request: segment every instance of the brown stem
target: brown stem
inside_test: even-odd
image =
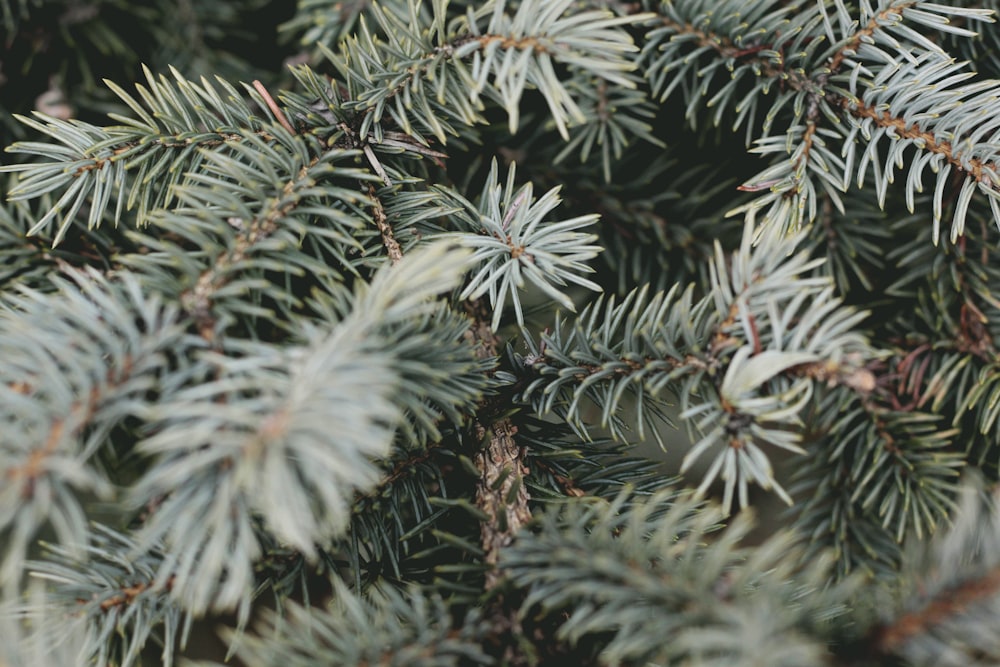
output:
[[[281,219],[289,214],[298,204],[298,200],[290,197],[300,184],[309,182],[309,170],[319,159],[314,158],[309,164],[302,167],[295,178],[285,183],[280,197],[274,198],[269,206],[250,222],[239,221],[243,227],[232,248],[217,256],[211,267],[202,272],[195,284],[181,295],[181,302],[187,312],[194,318],[199,333],[205,340],[215,343],[215,328],[216,320],[212,310],[212,302],[219,291],[232,279],[231,272],[232,267],[244,261],[253,248],[275,232]]]
[[[476,504],[490,518],[481,524],[481,541],[485,554],[484,560],[490,568],[486,575],[486,591],[494,589],[501,579],[501,571],[496,568],[502,549],[510,544],[521,527],[530,520],[529,495],[523,479],[529,472],[524,462],[524,449],[517,444],[514,438],[518,429],[505,416],[488,427],[478,422],[474,426],[476,435],[486,443],[474,459],[481,475],[477,484]]]
[[[484,561],[489,568],[486,574],[484,587],[487,594],[497,589],[503,578],[503,571],[497,567],[501,551],[513,541],[517,533],[531,518],[529,506],[530,497],[524,480],[530,471],[525,463],[526,451],[514,440],[518,429],[507,416],[495,417],[490,404],[482,404],[473,426],[473,433],[483,445],[474,460],[480,474],[476,491],[476,504],[488,517],[480,523],[480,541],[485,554]],[[502,594],[491,599],[489,616],[495,648],[502,653],[502,663],[514,667],[531,664],[529,660],[518,647],[516,639],[523,634],[515,603],[505,602]],[[489,326],[490,314],[483,302],[473,301],[465,305],[474,322],[465,336],[475,347],[477,358],[484,359],[496,357],[502,343]]]
[[[46,473],[45,466],[48,459],[55,453],[63,439],[66,428],[66,419],[57,419],[52,424],[47,438],[41,447],[32,450],[22,464],[9,467],[5,472],[5,476],[9,483],[14,484],[20,479],[23,483],[21,494],[22,499],[27,500],[34,496],[35,481]]]
[[[295,135],[296,131],[290,123],[283,112],[274,100],[263,84],[258,80],[253,80],[253,86],[264,100],[268,108],[279,122],[290,134]]]
[[[878,629],[873,641],[882,653],[892,653],[899,649],[901,645],[911,638],[925,634],[930,628],[941,623],[950,617],[963,613],[973,604],[996,596],[1000,588],[1000,569],[995,568],[982,576],[942,592],[920,609],[900,616],[891,623]]]
[[[489,517],[481,525],[481,541],[485,554],[484,560],[491,567],[486,576],[486,591],[494,589],[501,579],[501,572],[496,568],[501,550],[512,542],[518,530],[530,520],[529,495],[524,479],[528,472],[525,462],[525,450],[514,441],[517,429],[508,417],[493,419],[481,411],[473,427],[475,434],[484,445],[474,460],[481,473],[477,484],[476,505]],[[466,336],[475,346],[477,357],[481,359],[496,357],[500,348],[500,341],[488,324],[490,319],[483,304],[477,302],[468,305],[475,321]]]
[[[402,251],[398,242],[395,238],[393,228],[388,224],[385,210],[377,194],[375,186],[369,183],[367,187],[369,196],[372,202],[373,219],[380,233],[384,247],[386,248],[391,264],[395,266],[402,258]]]
[[[1,484],[21,484],[21,498],[27,500],[33,496],[37,480],[47,474],[48,460],[59,452],[66,436],[73,437],[86,427],[94,417],[104,396],[99,386],[93,386],[87,395],[70,407],[68,415],[53,420],[47,436],[41,446],[30,450],[22,463],[7,468],[4,472]],[[127,357],[119,373],[107,372],[108,393],[113,393],[114,389],[124,383],[132,373],[132,357]],[[34,388],[27,381],[8,386],[18,393],[26,396],[34,393]]]
[[[857,32],[831,59],[828,66],[831,72],[837,72],[845,59],[848,51],[855,51],[864,39],[870,39],[881,24],[889,21],[889,17],[895,15],[902,16],[904,10],[909,8],[919,3],[914,1],[901,5],[896,5],[873,16],[865,27]]]
[[[908,124],[906,120],[875,107],[867,106],[860,100],[850,102],[842,97],[839,104],[855,117],[872,119],[879,127],[892,128],[896,135],[903,139],[913,140],[922,146],[922,150],[941,155],[956,169],[969,175],[977,181],[983,183],[990,183],[989,173],[997,171],[997,165],[992,162],[987,162],[974,158],[965,158],[955,155],[952,143],[939,138],[932,132],[921,129],[916,123]]]
[[[801,72],[793,68],[786,69],[783,62],[775,63],[772,56],[759,56],[762,51],[776,51],[780,52],[782,48],[780,44],[758,44],[746,47],[738,46],[728,36],[701,30],[690,23],[681,23],[661,15],[658,20],[661,25],[680,35],[691,35],[698,46],[711,48],[723,58],[738,60],[743,64],[754,62],[760,67],[760,73],[767,77],[781,79],[782,84],[797,90],[812,85],[810,79]]]

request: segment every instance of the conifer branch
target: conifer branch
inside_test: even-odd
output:
[[[509,417],[491,415],[482,411],[477,417],[473,427],[477,442],[481,443],[481,449],[476,453],[475,462],[480,471],[480,478],[477,483],[476,504],[488,518],[482,522],[480,539],[485,553],[484,561],[489,567],[486,573],[486,590],[490,591],[498,585],[504,575],[498,568],[500,554],[532,516],[528,505],[530,498],[525,478],[529,471],[525,461],[526,451],[514,440],[518,430]],[[487,312],[481,303],[472,301],[466,306],[473,320],[468,333],[469,340],[480,359],[493,359],[498,356],[501,342],[485,319]]]
[[[378,230],[390,261],[394,264],[398,263],[402,258],[402,252],[399,244],[395,237],[392,227],[388,224],[385,210],[374,185],[370,183],[367,185],[369,198],[372,202],[373,219]]]
[[[529,378],[522,395],[542,415],[553,410],[582,429],[584,400],[602,407],[601,421],[618,439],[626,437],[618,422],[623,395],[635,396],[634,415],[626,422],[638,424],[640,438],[645,425],[663,445],[660,423],[666,391],[679,398],[682,419],[687,419],[696,443],[684,458],[682,473],[707,451],[717,452],[698,489],[703,493],[720,473],[726,483],[723,504],[728,510],[737,492],[741,506],[747,503],[747,485],[751,480],[773,490],[789,503],[791,499],[774,477],[760,446],[766,444],[802,454],[797,439],[790,439],[783,424],[798,423],[798,411],[808,402],[813,378],[871,390],[875,381],[865,366],[871,353],[863,341],[843,334],[865,315],[841,307],[824,280],[802,275],[816,266],[803,255],[791,256],[793,240],[770,233],[761,238],[759,247],[750,249],[751,230],[747,228],[740,251],[727,263],[719,248],[711,268],[714,291],[695,303],[690,289],[681,295],[676,286],[666,294],[631,293],[618,304],[614,300],[589,306],[572,325],[558,320],[554,332],[542,337],[545,353],[538,348],[522,361]],[[788,281],[796,284],[794,295],[773,279],[785,270]],[[828,356],[824,349],[838,349],[836,359]],[[772,262],[788,262],[781,270]],[[807,307],[806,294],[815,295]]]
[[[874,643],[878,650],[886,654],[895,653],[907,642],[919,637],[935,626],[952,617],[965,613],[972,605],[1000,596],[1000,568],[994,568],[981,576],[963,583],[956,588],[942,591],[927,603],[922,609],[906,613],[894,619],[892,623],[878,628],[874,636]]]
[[[998,497],[995,489],[985,493],[979,480],[972,476],[963,487],[952,527],[938,534],[930,543],[909,549],[908,560],[913,570],[886,621],[874,626],[864,639],[870,652],[901,658],[915,664],[926,664],[927,655],[943,655],[941,662],[948,664],[987,664],[998,655],[1000,644],[989,632],[984,632],[984,615],[991,615],[1000,600],[1000,574],[994,549],[998,538]],[[964,555],[959,564],[954,558],[960,553]]]
[[[169,599],[173,578],[158,584],[156,574],[164,556],[163,552],[155,549],[124,562],[115,557],[120,550],[137,551],[137,543],[124,534],[99,524],[93,527],[92,542],[82,554],[56,545],[47,545],[46,559],[29,563],[34,577],[52,584],[46,598],[28,605],[23,614],[33,619],[39,628],[55,632],[66,628],[74,617],[84,619],[85,634],[81,653],[106,664],[135,665],[140,663],[143,644],[154,636],[162,648],[160,657],[166,665],[172,663],[176,651],[184,648],[193,619]],[[111,636],[130,634],[129,640],[108,641]],[[53,608],[47,616],[42,613],[48,605]],[[58,612],[52,613],[61,604],[65,605]]]
[[[284,183],[277,195],[268,202],[268,207],[262,210],[250,221],[235,217],[227,221],[237,229],[238,234],[234,243],[210,263],[210,267],[203,271],[193,286],[181,294],[180,299],[186,310],[193,318],[200,335],[211,343],[216,339],[216,319],[211,315],[213,297],[238,275],[233,269],[243,263],[253,251],[254,247],[267,241],[277,229],[280,222],[290,214],[296,206],[302,203],[299,192],[313,186],[313,175],[309,171],[319,160],[313,157],[308,165],[304,165],[292,179]]]
[[[89,197],[95,202],[87,218],[88,228],[99,226],[106,207],[114,203],[114,223],[120,222],[123,210],[137,207],[137,223],[146,224],[148,212],[173,202],[171,187],[181,183],[188,170],[183,166],[198,167],[203,154],[198,150],[225,151],[241,144],[252,135],[269,142],[273,137],[254,117],[236,89],[221,79],[216,80],[225,95],[225,100],[210,82],[203,79],[200,85],[185,79],[173,68],[173,83],[162,76],[157,80],[148,68],[143,68],[148,86],[136,85],[141,102],[112,82],[106,82],[111,89],[139,118],[112,115],[123,125],[101,127],[75,120],[61,120],[37,114],[39,120],[21,117],[22,122],[63,144],[48,146],[30,142],[11,145],[7,151],[48,158],[49,162],[6,165],[0,171],[24,172],[20,182],[9,194],[13,199],[32,199],[52,191],[65,190],[57,201],[28,233],[40,232],[57,216],[64,213],[54,240],[55,245],[62,240],[74,218]],[[165,174],[164,183],[155,178]],[[128,178],[135,169],[135,179]]]
[[[599,660],[608,664],[682,663],[702,654],[705,640],[711,642],[713,658],[739,664],[820,665],[825,648],[815,643],[817,635],[793,630],[821,626],[811,619],[833,611],[850,589],[850,585],[811,591],[797,605],[778,601],[797,593],[755,569],[780,550],[785,553],[802,549],[788,533],[775,535],[753,565],[743,563],[739,543],[751,526],[745,517],[732,523],[723,536],[713,536],[714,528],[709,518],[719,518],[717,508],[697,508],[690,498],[677,498],[666,491],[635,501],[625,519],[620,513],[628,498],[624,493],[610,503],[571,503],[553,508],[541,518],[542,532],[527,535],[508,551],[505,562],[515,580],[529,589],[521,614],[553,618],[559,625],[558,636],[571,644],[584,643],[603,628],[613,627],[611,641],[603,642]],[[803,562],[800,574],[804,581],[820,582],[828,562]],[[751,626],[773,639],[769,642],[749,643],[727,634]],[[587,609],[587,613],[572,613],[572,609]],[[670,642],[654,639],[670,635]]]
[[[168,349],[181,354],[185,347],[174,307],[164,307],[158,299],[143,295],[134,276],[126,275],[113,284],[95,271],[73,271],[65,278],[55,278],[53,295],[27,289],[17,298],[7,297],[8,311],[0,321],[0,329],[9,357],[0,372],[0,415],[10,426],[0,452],[0,477],[5,481],[2,495],[11,501],[0,515],[0,535],[5,535],[0,581],[8,591],[19,582],[18,569],[31,538],[48,523],[62,542],[82,548],[87,542],[80,495],[90,493],[109,499],[112,489],[105,472],[95,459],[110,431],[135,412],[135,401],[151,386]],[[76,358],[74,350],[83,347],[92,351],[91,358]],[[72,375],[62,375],[60,368],[72,369]]]
[[[951,142],[941,139],[931,131],[923,129],[916,123],[908,123],[906,119],[894,115],[888,111],[879,109],[856,100],[852,101],[841,97],[837,102],[853,115],[861,119],[871,119],[876,126],[892,130],[894,135],[902,139],[913,141],[930,153],[943,156],[948,163],[957,169],[966,172],[978,183],[983,183],[995,190],[1000,186],[992,181],[990,174],[997,172],[997,165],[993,162],[985,162],[974,157],[958,156]]]
[[[236,655],[250,667],[280,667],[284,665],[303,665],[327,662],[354,667],[403,664],[419,667],[430,667],[467,665],[478,667],[496,664],[482,649],[485,627],[479,615],[472,613],[452,624],[445,603],[438,597],[431,597],[418,590],[401,592],[386,588],[367,598],[336,584],[334,600],[328,608],[315,610],[289,604],[286,617],[271,612],[261,616],[255,636],[242,637],[235,643]]]
[[[512,300],[518,324],[524,323],[520,294],[529,283],[569,310],[575,310],[573,302],[559,287],[574,284],[596,291],[601,287],[581,274],[594,272],[586,262],[597,255],[596,235],[577,231],[596,222],[596,215],[585,215],[558,222],[547,221],[548,214],[560,203],[558,188],[551,190],[536,201],[533,197],[533,187],[530,182],[515,190],[516,164],[510,164],[505,187],[499,184],[498,164],[494,159],[477,208],[461,198],[456,217],[466,231],[442,235],[475,251],[476,271],[459,297],[477,299],[486,293],[495,310],[490,324],[495,330],[499,327],[507,300]]]
[[[235,610],[237,634],[255,617],[260,625],[229,647],[250,667],[405,665],[748,664],[794,667],[880,662],[942,667],[1000,663],[1000,518],[971,473],[995,477],[1000,441],[1000,252],[990,236],[1000,220],[1000,33],[991,22],[999,0],[609,0],[382,0],[378,3],[303,0],[286,28],[305,40],[296,54],[258,34],[252,59],[216,49],[246,17],[273,16],[261,0],[188,3],[166,21],[164,0],[135,7],[98,0],[73,13],[35,11],[57,0],[0,0],[0,23],[14,33],[0,48],[0,134],[43,134],[8,147],[11,200],[0,208],[0,504],[0,664],[39,667],[81,663],[133,667],[157,654],[166,667],[193,656],[187,633]],[[748,540],[755,485],[791,504],[788,533],[767,514]],[[262,85],[279,74],[248,65],[289,55],[287,90]],[[141,85],[98,92],[81,78],[130,80],[142,60]],[[649,435],[681,456],[660,459],[632,443]],[[166,69],[185,33],[197,52]],[[26,595],[30,579],[44,584],[43,598]],[[49,79],[56,51],[68,65]],[[71,637],[71,657],[51,639]],[[951,242],[937,245],[945,217]]]

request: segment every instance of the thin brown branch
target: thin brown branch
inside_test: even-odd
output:
[[[402,258],[402,251],[398,242],[395,238],[393,228],[388,224],[385,210],[373,184],[368,183],[368,193],[372,203],[373,220],[381,236],[383,245],[386,249],[391,263],[395,266]]]
[[[24,461],[19,465],[8,467],[2,476],[11,484],[20,482],[23,486],[20,497],[27,499],[34,493],[35,481],[46,473],[46,464],[49,458],[56,454],[68,433],[72,437],[84,428],[93,419],[104,394],[99,386],[92,386],[86,397],[71,406],[67,415],[53,420],[47,436],[42,446],[31,450]],[[126,357],[119,373],[108,372],[107,379],[110,391],[124,382],[130,375],[133,369],[131,357]],[[34,387],[24,381],[7,386],[23,395],[29,395],[35,391]]]
[[[372,216],[390,260],[393,265],[397,264],[403,257],[401,246],[395,238],[394,231],[388,222],[384,207],[373,183],[361,180],[359,185],[366,190],[372,206]],[[361,149],[372,168],[386,187],[393,185],[370,145],[348,125],[341,123],[339,127],[343,133],[343,146],[352,149]],[[396,142],[400,144],[406,135],[398,133],[392,133]]]
[[[491,568],[486,577],[486,591],[494,589],[502,577],[496,566],[502,549],[511,543],[520,528],[530,520],[529,494],[523,479],[529,472],[525,462],[526,452],[515,440],[517,429],[508,417],[492,418],[483,409],[474,424],[474,433],[484,445],[474,460],[481,473],[477,485],[476,504],[489,518],[481,524],[480,535],[486,562]],[[465,336],[475,347],[477,358],[484,359],[497,357],[501,344],[489,325],[489,315],[481,303],[475,302],[467,306],[473,317],[473,325]]]
[[[253,80],[253,86],[264,100],[268,108],[272,113],[276,119],[290,134],[295,135],[296,131],[290,123],[283,112],[274,100],[262,83],[258,80]]]
[[[499,43],[501,49],[508,49],[531,50],[537,53],[547,53],[545,45],[540,40],[535,37],[531,36],[520,38],[504,35],[484,35],[475,39],[485,48],[494,43]]]
[[[120,592],[102,601],[99,606],[102,611],[107,612],[116,608],[124,607],[131,604],[143,593],[154,588],[151,582],[142,582],[122,588]],[[173,586],[175,577],[171,576],[167,580],[162,589],[169,592]],[[87,600],[82,599],[77,602],[84,603],[89,602]]]
[[[627,376],[643,370],[649,365],[655,363],[666,363],[670,367],[659,372],[672,372],[678,368],[687,367],[700,370],[705,369],[710,362],[700,357],[693,355],[688,355],[680,359],[669,357],[658,358],[646,357],[640,361],[633,359],[619,358],[610,363],[621,364],[611,372],[616,376]],[[581,363],[577,366],[583,370],[574,374],[574,378],[581,381],[592,375],[606,370],[602,364]],[[544,353],[526,359],[526,365],[531,367],[545,364],[547,359]]]
[[[678,34],[693,35],[698,46],[713,48],[720,55],[727,58],[737,58],[755,54],[760,51],[772,48],[761,44],[751,48],[741,48],[734,45],[731,39],[723,35],[701,30],[690,23],[681,23],[664,16],[658,16],[660,24]]]
[[[216,320],[212,311],[212,303],[216,295],[231,279],[231,269],[245,260],[254,247],[266,239],[278,229],[278,223],[298,205],[298,199],[291,196],[301,183],[310,182],[308,171],[317,161],[316,157],[311,162],[301,168],[295,178],[285,183],[281,196],[270,199],[270,205],[248,224],[240,219],[236,221],[242,230],[231,248],[217,256],[211,267],[203,271],[193,286],[181,295],[181,302],[186,311],[194,318],[199,335],[209,342],[214,342]]]
[[[391,470],[382,477],[375,488],[365,493],[356,493],[352,512],[356,514],[366,511],[371,503],[383,498],[385,491],[398,481],[414,474],[420,466],[430,460],[434,451],[443,443],[431,443],[426,450],[417,452],[395,463]]]
[[[915,1],[901,4],[897,4],[873,16],[869,21],[866,26],[853,35],[845,44],[830,60],[828,66],[831,72],[837,72],[841,66],[849,51],[854,53],[863,40],[870,39],[881,23],[887,23],[890,16],[902,16],[903,11],[919,3]]]
[[[124,142],[111,150],[111,154],[107,157],[93,156],[82,156],[82,159],[87,159],[89,163],[77,167],[72,174],[78,177],[91,171],[103,169],[107,164],[120,160],[133,158],[137,149],[147,150],[153,147],[188,149],[193,145],[203,148],[212,148],[229,143],[238,143],[246,140],[241,134],[218,132],[213,134],[219,138],[197,138],[190,137],[180,138],[180,135],[165,135],[155,140],[145,143],[137,140]],[[254,134],[266,141],[273,141],[273,136],[266,132],[260,131]]]
[[[872,120],[880,127],[891,128],[899,138],[912,140],[922,146],[922,150],[941,155],[956,169],[969,175],[979,182],[991,183],[988,174],[997,171],[998,165],[992,162],[986,162],[973,158],[960,158],[955,155],[952,143],[938,138],[933,132],[924,130],[915,123],[907,124],[906,120],[872,106],[865,105],[861,100],[849,101],[842,98],[839,103],[846,111],[859,118],[867,118]]]
[[[806,122],[806,127],[801,140],[803,148],[800,154],[793,162],[793,169],[797,183],[801,182],[803,172],[807,169],[809,156],[813,146],[817,125],[813,116],[818,114],[818,106],[810,102],[809,118]],[[781,179],[772,179],[762,182],[758,182],[748,185],[741,185],[736,189],[745,192],[756,192],[770,188],[781,181]],[[783,196],[787,198],[799,194],[801,187],[797,186],[785,192]]]
[[[701,30],[689,23],[681,23],[664,16],[657,17],[661,25],[678,34],[695,36],[694,42],[699,46],[711,48],[723,58],[737,60],[743,63],[756,62],[760,69],[760,73],[770,78],[780,78],[782,85],[787,85],[797,90],[812,85],[812,81],[803,73],[794,69],[786,69],[781,62],[775,63],[773,56],[769,55],[762,57],[757,54],[764,52],[781,52],[782,47],[776,44],[764,43],[747,46],[738,46],[727,36]]]
[[[563,491],[566,496],[573,497],[583,497],[588,495],[586,491],[577,486],[574,480],[561,474],[554,468],[543,460],[535,460],[532,464],[549,473]]]
[[[800,168],[805,169],[808,164],[808,159],[814,142],[815,134],[817,130],[817,123],[812,119],[807,121],[805,130],[802,137],[803,150],[800,156],[795,163],[797,172]]]
[[[867,366],[860,366],[849,363],[842,363],[832,360],[825,360],[795,366],[789,371],[821,382],[825,382],[830,386],[843,386],[853,390],[863,397],[868,397],[877,387],[877,379],[872,370]]]
[[[739,307],[739,298],[737,297],[731,304],[726,319],[722,321],[714,327],[715,333],[712,338],[709,350],[710,356],[714,358],[725,348],[734,345],[738,346],[741,342],[728,332],[736,325],[740,314]]]
[[[16,483],[19,479],[23,485],[21,492],[21,497],[28,500],[33,494],[35,480],[43,474],[45,463],[55,452],[62,441],[66,428],[66,419],[57,419],[52,424],[45,442],[42,447],[32,450],[24,462],[20,465],[7,468],[4,475],[10,483]]]
[[[977,603],[996,596],[1000,590],[1000,569],[994,568],[981,577],[968,581],[957,587],[943,591],[921,609],[902,615],[892,623],[879,628],[874,638],[874,643],[882,653],[891,653],[897,651],[909,639],[925,634],[930,628],[941,623],[951,617],[961,614]]]
[[[102,611],[107,611],[116,607],[126,606],[132,603],[137,597],[150,588],[150,584],[146,583],[140,583],[121,589],[121,592],[101,602],[100,607]]]

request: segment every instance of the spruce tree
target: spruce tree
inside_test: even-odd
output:
[[[814,666],[1000,665],[1000,249],[1000,37],[997,0],[380,0],[300,0],[295,10],[259,0],[129,3],[116,0],[0,0],[0,128],[6,196],[0,210],[0,666],[176,664],[205,653],[194,633],[217,632],[231,664],[284,667],[315,665],[563,665]]]

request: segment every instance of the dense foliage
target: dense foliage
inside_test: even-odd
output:
[[[177,664],[182,656],[205,656],[204,632],[216,630],[231,662],[249,665],[990,665],[1000,663],[1000,356],[1000,58],[996,0],[640,0],[358,0],[300,0],[296,9],[260,0],[131,4],[122,0],[0,0],[0,133],[6,194],[0,218],[0,666]]]

